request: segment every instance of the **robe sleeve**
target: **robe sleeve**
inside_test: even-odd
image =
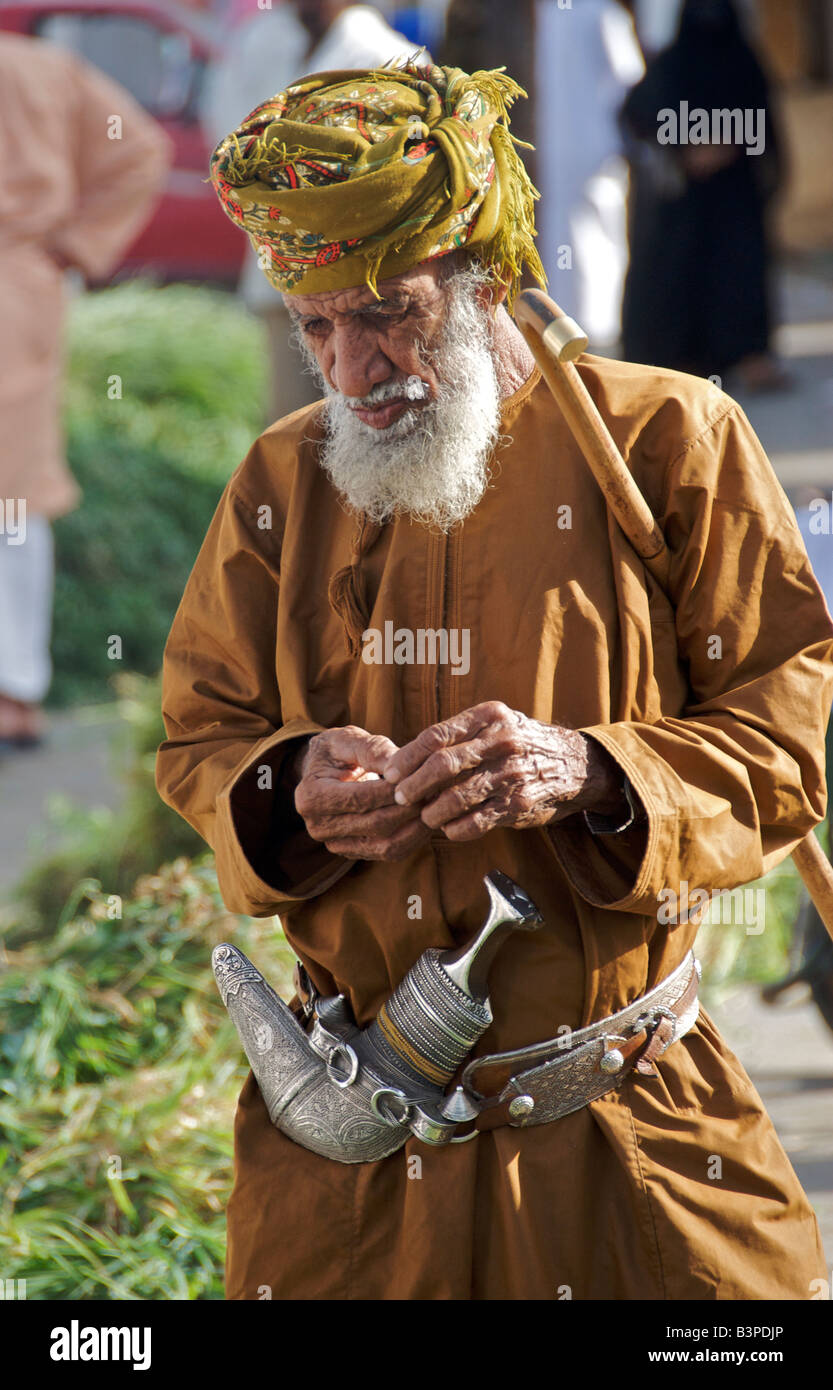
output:
[[[73,104],[64,117],[71,125],[71,143],[74,153],[75,200],[69,219],[49,237],[49,250],[59,253],[89,279],[103,279],[113,270],[126,248],[148,220],[160,195],[173,157],[173,144],[161,126],[124,89],[89,64],[73,57],[72,89]],[[111,138],[113,116],[121,120],[120,138]]]
[[[291,781],[284,776],[283,761],[300,739],[321,731],[322,726],[303,718],[283,722],[276,668],[276,642],[280,545],[271,532],[258,529],[257,510],[236,490],[233,478],[220,502],[189,579],[167,641],[163,665],[163,716],[167,737],[157,752],[156,781],[160,796],[195,828],[214,850],[220,891],[229,910],[256,916],[272,915],[282,904],[317,896],[349,871],[355,861],[332,854],[308,836],[294,806]]]
[[[661,522],[672,554],[670,585],[680,659],[688,671],[689,700],[679,717],[663,717],[652,723],[622,721],[583,729],[609,752],[630,779],[647,817],[647,824],[618,836],[592,837],[578,816],[552,828],[551,839],[562,864],[579,894],[596,906],[655,915],[663,888],[685,898],[684,883],[711,892],[752,882],[791,852],[825,813],[824,737],[833,695],[833,625],[809,563],[794,515],[757,438],[739,407],[726,399],[723,414],[687,444],[669,467]]]

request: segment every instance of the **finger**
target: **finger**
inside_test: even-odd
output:
[[[326,841],[326,848],[332,853],[350,858],[376,860],[398,860],[412,853],[429,838],[429,831],[417,820],[394,834],[384,839],[361,837],[349,837]]]
[[[439,828],[452,821],[464,816],[496,794],[494,769],[480,768],[473,774],[456,782],[435,798],[422,806],[421,817],[424,823],[432,828]]]
[[[480,738],[467,743],[463,743],[442,749],[433,755],[414,773],[395,786],[395,799],[398,804],[424,804],[440,796],[444,791],[469,780],[464,775],[484,766],[489,759],[500,756],[499,751],[492,748],[487,740]]]
[[[508,767],[511,759],[517,760],[523,749],[523,738],[516,726],[508,727],[502,724],[488,726],[479,736],[468,742],[443,748],[433,755],[414,773],[397,784],[395,800],[401,804],[425,803],[463,779],[461,775],[480,766],[492,768]]]
[[[385,770],[391,757],[398,751],[397,745],[390,739],[383,735],[373,735],[357,726],[348,726],[344,728],[328,731],[327,738],[322,750],[336,762],[348,767],[360,767],[367,771],[375,771],[381,775]]]
[[[428,727],[409,743],[405,745],[390,757],[384,775],[389,782],[397,784],[413,773],[431,756],[439,750],[461,742],[470,740],[491,721],[481,712],[491,708],[491,702],[462,712],[446,720]]]
[[[477,839],[503,824],[506,818],[506,813],[501,802],[495,801],[488,801],[480,805],[477,809],[454,821],[449,822],[441,828],[448,839],[454,842],[462,842]]]
[[[391,757],[385,772],[385,779],[403,788],[407,799],[413,800],[426,793],[424,787],[417,792],[418,783],[405,788],[405,780],[412,776],[436,754],[466,744],[470,745],[468,752],[461,757],[460,770],[488,757],[518,753],[523,750],[523,740],[519,721],[523,717],[499,701],[487,701],[460,713],[425,730]]]
[[[358,839],[380,839],[387,838],[404,826],[420,823],[419,807],[399,807],[394,805],[366,815],[349,815],[310,817],[307,821],[307,829],[312,838],[321,840],[353,838]]]
[[[363,781],[343,780],[334,777],[308,776],[299,783],[295,791],[295,806],[302,818],[328,816],[334,814],[361,814],[395,804],[393,790],[383,779]]]

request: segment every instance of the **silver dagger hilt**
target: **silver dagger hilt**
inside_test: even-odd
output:
[[[498,870],[486,875],[484,880],[490,900],[490,908],[486,919],[473,941],[451,953],[444,953],[440,962],[444,971],[459,988],[474,999],[486,1000],[488,973],[497,950],[511,931],[517,929],[536,930],[543,920],[538,910],[523,890],[506,875]]]
[[[430,947],[418,959],[380,1009],[376,1019],[363,1033],[361,1043],[363,1055],[399,1075],[403,1084],[444,1088],[493,1019],[486,983],[492,960],[508,934],[515,929],[536,930],[543,920],[533,902],[507,875],[495,870],[484,878],[490,901],[487,917],[474,939],[461,948],[445,950]]]

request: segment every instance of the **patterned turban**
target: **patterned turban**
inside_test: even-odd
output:
[[[284,293],[316,293],[368,284],[375,292],[377,279],[391,278],[420,263],[465,247],[491,268],[513,298],[526,265],[541,285],[547,283],[534,242],[534,189],[508,129],[508,106],[525,92],[502,70],[474,72],[414,64],[368,71],[340,71],[308,76],[258,107],[213,151],[210,176],[227,215],[248,234],[270,283]]]

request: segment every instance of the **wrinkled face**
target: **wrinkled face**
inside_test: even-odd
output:
[[[442,331],[447,294],[435,261],[378,284],[379,300],[367,286],[313,295],[294,295],[285,299],[302,339],[315,358],[327,386],[341,394],[358,419],[381,430],[395,423],[409,407],[417,408],[436,398],[440,380],[430,358]],[[382,384],[392,389],[392,398],[377,405],[357,404]]]
[[[349,508],[379,522],[406,514],[417,521],[446,530],[469,515],[488,486],[490,461],[499,433],[500,401],[490,276],[480,267],[449,260],[443,269],[430,262],[379,285],[379,299],[365,286],[338,292],[285,298],[305,357],[327,396],[327,430],[319,448],[319,461]]]

